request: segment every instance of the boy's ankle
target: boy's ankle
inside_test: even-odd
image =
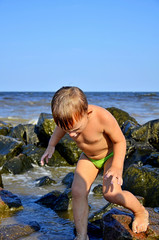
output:
[[[139,208],[137,212],[134,212],[135,215],[138,214],[142,213],[146,211],[145,207],[141,204],[140,210]]]
[[[75,240],[89,240],[89,238],[87,234],[81,234],[77,233]]]

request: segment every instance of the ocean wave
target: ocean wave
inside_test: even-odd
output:
[[[157,93],[144,93],[143,96],[157,96]]]

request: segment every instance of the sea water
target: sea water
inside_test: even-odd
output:
[[[88,99],[89,104],[94,104],[105,108],[112,107],[116,107],[121,109],[127,112],[139,122],[139,124],[143,124],[148,121],[153,120],[159,118],[159,92],[85,92]],[[52,92],[0,92],[0,120],[4,121],[9,122],[15,125],[19,123],[36,123],[39,117],[40,113],[44,112],[51,114],[51,109],[50,104],[52,97],[54,93]]]

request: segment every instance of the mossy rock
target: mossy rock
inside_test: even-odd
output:
[[[129,120],[133,123],[138,125],[137,120],[136,122],[135,118],[131,117],[128,113],[122,110],[115,107],[111,107],[106,109],[114,116],[118,123],[121,128],[122,126],[123,125],[125,121]]]
[[[159,206],[159,170],[158,168],[154,168],[149,165],[141,166],[136,165],[138,164],[132,164],[124,173],[124,178],[123,189],[127,190],[131,192],[135,195],[138,195],[144,197],[145,201],[145,205],[148,207],[154,207]]]
[[[68,134],[66,134],[59,142],[56,147],[57,150],[66,161],[71,165],[72,165],[76,164],[82,152],[77,146],[75,142],[72,140]]]
[[[36,132],[39,139],[42,145],[44,145],[46,147],[48,144],[48,142],[50,138],[53,133],[54,129],[55,129],[56,125],[51,114],[43,113],[41,113],[38,120],[36,127]]]
[[[40,160],[45,151],[45,148],[39,147],[36,146],[32,144],[27,144],[29,145],[24,145],[22,149],[22,153],[26,155],[31,161],[32,163],[40,165]]]
[[[4,122],[2,121],[0,121],[0,135],[4,135],[4,136],[8,135],[11,129],[12,129],[12,125]]]
[[[47,148],[42,147],[38,147],[32,144],[28,144],[30,145],[23,146],[23,154],[25,154],[29,159],[30,157],[31,162],[40,166],[41,165],[40,162],[41,158],[44,153],[46,149]],[[56,149],[53,155],[49,160],[47,165],[56,167],[63,166],[67,166],[69,165],[67,161],[63,158],[57,150]]]
[[[155,119],[157,120],[150,121],[139,127],[135,129],[134,128],[131,134],[131,137],[137,141],[143,142],[147,142],[152,145],[155,149],[159,150],[159,119]]]
[[[131,137],[131,133],[133,129],[139,127],[140,125],[135,122],[133,122],[130,120],[126,120],[122,126],[121,129],[123,133],[126,138],[130,138]]]

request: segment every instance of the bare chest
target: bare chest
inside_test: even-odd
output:
[[[86,152],[89,151],[89,152],[92,151],[90,152],[96,151],[110,147],[109,146],[109,139],[105,136],[104,136],[103,132],[99,132],[97,133],[93,132],[90,134],[85,134],[87,135],[81,134],[79,137],[76,141],[78,147],[82,150]]]

